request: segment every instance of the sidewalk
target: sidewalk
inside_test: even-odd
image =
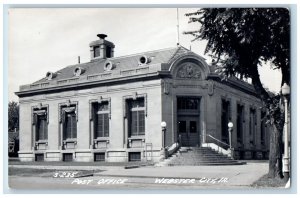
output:
[[[148,163],[148,164],[141,162],[110,162],[112,163],[106,162],[61,162],[63,161],[55,162],[35,162],[37,161],[30,162],[10,161],[9,162],[9,167],[14,168],[27,168],[44,169],[65,170],[103,170],[114,169],[112,170],[119,169],[123,169],[126,167],[133,167],[131,166],[137,167],[139,166],[152,165]]]
[[[242,186],[246,186],[250,185],[268,172],[268,164],[264,163],[249,163],[246,165],[220,166],[183,166],[161,167],[143,167],[135,169],[127,169],[109,170],[101,172],[94,174],[96,176],[124,177],[145,178],[155,178],[184,179],[196,179],[201,180],[216,178],[228,178],[228,181],[226,185]]]
[[[128,178],[132,183],[147,184],[154,184],[156,179],[171,179],[194,179],[198,181],[203,181],[203,185],[217,186],[214,184],[210,183],[211,179],[217,178],[218,179],[225,178],[226,182],[218,184],[218,186],[229,187],[250,187],[250,185],[268,172],[268,163],[264,162],[249,162],[245,165],[219,166],[177,166],[165,167],[143,166],[131,169],[124,169],[124,166],[66,166],[69,164],[64,164],[64,166],[46,165],[34,165],[19,164],[9,165],[9,167],[20,168],[48,169],[59,170],[94,170],[94,176],[89,178],[95,179],[104,178]]]

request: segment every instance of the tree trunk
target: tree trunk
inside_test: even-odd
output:
[[[282,172],[282,133],[280,129],[278,130],[276,126],[273,123],[272,128],[273,129],[270,135],[270,144],[269,163],[269,174],[268,172],[269,177],[274,178],[281,178],[283,177]]]
[[[280,110],[276,112],[278,114],[271,114],[271,128],[272,130],[270,134],[270,140],[269,167],[269,171],[268,175],[273,178],[277,177],[278,178],[282,178],[282,152],[283,154],[282,147],[283,149],[282,142],[282,134],[284,122],[275,122],[282,117],[282,112],[281,114]],[[260,80],[259,74],[257,69],[252,71],[252,82],[254,87],[256,91],[259,95],[261,99],[264,103],[267,108],[268,111],[272,111],[275,109],[269,109],[272,108],[276,108],[273,106],[269,104],[274,103],[275,99],[275,98],[272,99],[265,89],[263,87]],[[280,116],[277,115],[280,114]],[[279,104],[279,99],[278,102]]]

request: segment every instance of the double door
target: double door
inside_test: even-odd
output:
[[[178,135],[179,141],[181,141],[182,146],[194,147],[199,145],[199,116],[178,116],[178,127],[177,125]]]

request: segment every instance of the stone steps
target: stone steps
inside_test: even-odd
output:
[[[237,165],[246,164],[243,162],[241,162],[234,160],[228,156],[219,153],[207,147],[181,147],[178,151],[178,152],[168,159],[162,164],[165,166],[202,166],[211,165],[215,166],[224,165]]]

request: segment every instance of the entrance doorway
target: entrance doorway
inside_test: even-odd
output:
[[[200,144],[199,138],[200,128],[200,123],[199,119],[200,113],[200,98],[198,97],[178,97],[177,100],[177,133],[178,137],[181,142],[182,146],[187,146],[192,147],[196,146]]]
[[[194,147],[199,145],[199,120],[198,116],[178,116],[178,128],[177,126],[178,131],[178,135],[179,135],[182,146]]]

